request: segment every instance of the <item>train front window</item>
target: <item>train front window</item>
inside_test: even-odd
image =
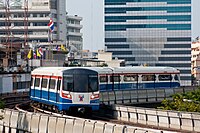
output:
[[[76,92],[94,92],[98,90],[98,79],[97,75],[85,75],[81,74],[83,75],[74,75],[74,87],[73,91]]]
[[[88,92],[88,75],[81,75],[78,74],[74,75],[74,90],[72,91],[77,92]]]
[[[73,74],[75,75],[65,75],[63,79],[63,89],[64,91],[81,92],[93,92],[98,91],[98,76],[96,75],[79,74]]]
[[[66,91],[72,91],[73,89],[73,76],[71,75],[66,75],[68,76],[64,76],[63,83],[63,90]]]

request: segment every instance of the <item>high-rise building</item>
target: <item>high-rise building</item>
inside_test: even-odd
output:
[[[126,65],[139,66],[137,65],[160,66],[169,66],[174,67],[180,70],[181,74],[181,85],[191,85],[191,0],[105,0],[105,46],[107,47],[107,51],[113,52],[113,58],[124,59],[126,60]]]

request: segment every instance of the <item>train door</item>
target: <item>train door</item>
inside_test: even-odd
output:
[[[136,74],[125,74],[123,77],[123,84],[121,84],[121,88],[129,90],[133,89],[137,89],[138,85],[138,75]]]
[[[30,94],[30,96],[35,97],[35,86],[34,88],[35,80],[35,76],[32,76],[31,79]]]
[[[99,78],[99,87],[100,91],[105,91],[109,89],[108,82],[108,75],[100,75]]]
[[[143,74],[142,77],[142,83],[140,87],[142,88],[140,89],[150,89],[155,88],[155,74]]]
[[[120,75],[118,74],[113,74],[110,79],[110,83],[111,82],[113,87],[111,88],[114,90],[120,90]]]
[[[56,87],[56,78],[54,78],[50,77],[49,82],[49,100],[57,102],[56,101],[56,95],[57,95],[56,91],[57,91],[55,87]]]
[[[41,93],[41,77],[37,76],[35,77],[34,90],[34,97],[36,97],[40,98],[41,94],[40,91]]]
[[[41,90],[42,94],[41,95],[43,99],[49,99],[49,95],[47,86],[48,84],[48,78],[44,76],[42,78],[41,86]]]
[[[60,92],[61,82],[61,78],[59,77],[57,81],[56,88],[56,102],[57,102],[61,101],[59,100],[60,96]]]

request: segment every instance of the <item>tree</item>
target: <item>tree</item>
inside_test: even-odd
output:
[[[5,103],[4,102],[0,100],[0,109],[3,109],[5,107]]]
[[[102,67],[107,67],[109,65],[105,63],[103,63],[99,66]]]
[[[181,111],[196,112],[200,112],[200,88],[197,90],[185,93],[179,93],[172,95],[173,100],[172,101],[170,100],[166,100],[166,99],[162,101],[162,106],[157,108],[160,108],[158,109],[171,110]]]

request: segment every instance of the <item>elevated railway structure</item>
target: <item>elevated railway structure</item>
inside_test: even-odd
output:
[[[137,90],[129,92],[121,92],[117,91],[112,93],[101,93],[101,102],[104,107],[108,106],[107,111],[105,108],[97,114],[94,113],[92,117],[88,118],[86,117],[82,118],[65,115],[52,112],[52,111],[40,109],[35,109],[35,112],[30,112],[23,108],[23,105],[27,106],[27,104],[21,104],[18,108],[19,111],[7,109],[1,110],[0,116],[2,115],[4,119],[0,121],[0,132],[20,132],[18,131],[27,132],[43,132],[44,130],[48,133],[53,131],[58,132],[64,132],[75,133],[79,132],[86,133],[130,133],[141,133],[150,132],[154,133],[159,132],[200,132],[199,126],[200,120],[200,113],[191,113],[171,111],[167,111],[144,108],[133,107],[121,105],[124,104],[138,102],[144,103],[144,102],[148,103],[158,101],[160,101],[165,98],[170,98],[170,95],[179,92],[179,93],[184,92],[190,91],[197,88],[193,87],[183,87],[175,89],[167,90],[143,90],[141,91]],[[2,94],[1,96],[8,106],[12,103],[14,105],[23,101],[28,101],[28,92],[24,93],[16,94]],[[24,97],[21,101],[17,102],[17,94],[20,97]],[[15,101],[9,100],[9,96],[12,100],[14,97]],[[156,129],[150,129],[150,127],[154,128]],[[100,114],[103,112],[103,115]]]

